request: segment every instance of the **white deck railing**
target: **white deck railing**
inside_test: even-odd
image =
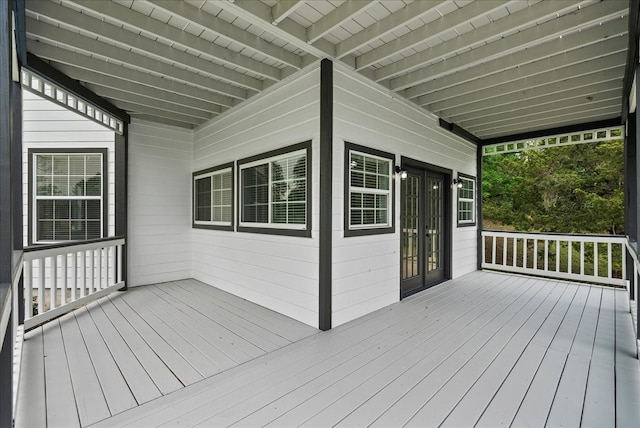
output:
[[[122,275],[124,238],[107,238],[80,244],[58,245],[24,249],[24,288],[25,316],[24,329],[28,330],[84,304],[125,286]]]
[[[482,250],[483,257],[482,264],[483,268],[533,275],[613,285],[626,286],[626,268],[627,240],[626,236],[610,235],[549,234],[495,231],[483,231]]]

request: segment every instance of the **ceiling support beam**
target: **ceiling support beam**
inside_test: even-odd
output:
[[[581,121],[592,121],[600,119],[604,117],[609,118],[619,117],[620,111],[618,102],[616,105],[609,108],[603,109],[584,110],[577,112],[575,110],[562,115],[540,115],[521,123],[513,123],[497,128],[490,128],[482,130],[475,129],[470,131],[479,136],[486,135],[503,135],[521,131],[526,132],[534,130],[544,126],[563,126],[572,124]]]
[[[159,118],[174,120],[195,126],[205,122],[205,120],[201,120],[193,117],[175,113],[158,108],[144,106],[125,101],[118,101],[118,105],[128,111],[133,117],[135,113],[147,114],[150,117],[156,117],[155,122],[160,122]]]
[[[185,108],[190,110],[194,110],[194,116],[199,117],[199,114],[205,114],[205,118],[207,113],[221,113],[223,110],[221,106],[185,97],[180,94],[153,87],[137,85],[125,80],[102,74],[97,70],[91,71],[63,64],[53,63],[51,65],[73,79],[96,86],[117,90],[127,93],[140,95],[146,98],[154,99],[158,102],[168,103],[178,108]],[[96,93],[100,94],[97,90]]]
[[[544,88],[553,87],[564,88],[577,82],[586,85],[592,85],[594,81],[609,80],[618,73],[620,67],[624,67],[625,53],[617,53],[609,56],[588,61],[580,64],[546,72],[532,77],[514,81],[504,85],[497,90],[493,88],[482,89],[476,92],[438,102],[428,105],[429,111],[440,112],[455,108],[459,111],[474,110],[481,103],[491,100],[493,106],[500,105],[498,100],[522,100],[528,94],[534,94],[539,95],[544,93]],[[523,87],[528,88],[523,91]]]
[[[79,7],[102,15],[118,22],[144,31],[164,40],[169,44],[178,44],[185,50],[195,51],[202,55],[212,57],[219,61],[258,75],[276,82],[280,80],[281,74],[279,69],[205,40],[187,32],[161,22],[148,16],[114,2],[87,0],[72,0],[71,2]]]
[[[281,22],[286,18],[295,12],[297,8],[298,8],[305,3],[303,0],[280,0],[271,8],[272,20],[272,24],[277,25]]]
[[[264,88],[261,80],[236,72],[231,69],[157,42],[138,34],[127,31],[106,22],[72,10],[63,6],[48,1],[44,2],[34,2],[30,4],[28,11],[75,28],[134,50],[141,55],[152,57],[159,61],[165,62],[169,68],[175,63],[193,71],[204,74],[216,79],[225,81],[229,84],[242,87],[246,89],[259,91]]]
[[[411,31],[404,35],[392,41],[370,51],[356,58],[356,70],[360,70],[402,52],[451,30],[458,26],[468,23],[477,18],[479,14],[489,13],[497,9],[505,8],[505,3],[501,0],[485,0],[481,1],[477,1],[467,5],[436,20]]]
[[[565,53],[570,56],[574,50],[617,37],[621,37],[619,22],[615,20],[582,31],[574,33],[528,49],[514,53],[506,58],[499,58],[440,78],[436,80],[428,81],[401,92],[409,99],[425,96],[455,86],[465,84],[472,86],[475,80],[489,76],[507,73],[512,69],[524,66],[534,62]]]
[[[235,0],[232,2],[227,1],[217,2],[217,6],[245,20],[266,32],[289,43],[302,51],[318,59],[333,55],[333,45],[331,45],[332,49],[323,49],[317,44],[307,43],[307,32],[305,28],[296,23],[291,20],[283,21],[277,26],[272,25],[271,16],[271,9],[261,2],[250,0]]]
[[[307,29],[307,43],[313,43],[344,23],[349,20],[355,15],[369,7],[376,4],[375,2],[359,0],[347,0],[347,1],[313,24]]]
[[[542,74],[547,74],[556,70],[568,70],[568,67],[577,67],[586,62],[592,61],[594,57],[603,57],[618,53],[626,53],[626,38],[617,36],[594,45],[547,57],[542,60],[510,68],[498,73],[478,78],[470,82],[441,90],[418,98],[417,102],[421,105],[428,105],[458,97],[462,97],[480,90],[485,90],[496,87],[495,94],[503,93],[503,85]]]
[[[210,14],[204,12],[188,3],[180,2],[172,0],[145,0],[152,5],[181,17],[201,27],[206,30],[211,31],[228,40],[242,45],[247,48],[260,53],[277,61],[298,69],[302,68],[302,62],[298,55],[295,54],[270,43],[225,21]],[[217,6],[225,8],[230,3],[226,2],[219,2]],[[271,27],[271,21],[267,24]]]
[[[388,16],[339,43],[335,49],[335,57],[341,59],[364,46],[372,41],[384,36],[414,20],[419,19],[432,11],[438,7],[448,2],[447,0],[422,0],[413,2]]]
[[[122,49],[107,43],[85,37],[77,33],[65,30],[59,27],[36,20],[32,18],[27,18],[28,34],[37,37],[87,52],[96,54],[102,57],[128,64],[140,69],[156,73],[161,76],[165,75],[173,79],[192,84],[235,98],[246,99],[249,95],[246,90],[223,83],[207,76],[200,75],[187,70],[171,66],[164,62],[129,51]]]
[[[407,73],[431,63],[480,43],[486,43],[493,39],[511,31],[527,26],[547,17],[554,16],[558,13],[558,3],[544,1],[530,6],[515,13],[481,26],[474,30],[460,35],[444,42],[383,67],[376,70],[374,79],[379,82],[393,77],[399,74]],[[567,2],[567,7],[559,12],[575,6],[575,2]]]
[[[547,106],[552,107],[558,103],[570,100],[573,102],[585,100],[589,97],[595,99],[601,99],[601,94],[609,93],[618,91],[618,96],[621,89],[621,82],[616,78],[612,78],[614,79],[593,85],[581,86],[577,88],[570,87],[564,90],[550,94],[532,97],[524,100],[475,111],[467,114],[453,114],[449,115],[449,119],[459,122],[466,122],[481,119],[490,121],[495,118],[500,118],[507,114],[525,112],[529,109]]]
[[[79,69],[85,70],[90,73],[99,73],[144,87],[164,88],[165,90],[174,92],[187,100],[193,99],[202,101],[227,108],[235,106],[233,98],[210,92],[191,86],[151,74],[124,67],[115,63],[97,59],[64,49],[31,40],[27,44],[29,51],[41,58],[72,66]]]
[[[402,76],[390,81],[390,89],[398,90],[459,71],[497,58],[506,57],[514,53],[553,39],[570,32],[592,25],[597,25],[602,22],[618,18],[626,13],[626,2],[604,1],[582,9],[580,13],[568,14],[506,37],[491,43]]]
[[[129,92],[121,90],[93,84],[89,83],[84,83],[87,87],[102,97],[121,102],[126,102],[140,107],[138,108],[148,107],[161,110],[171,113],[183,115],[186,117],[191,117],[195,120],[207,121],[216,115],[209,113],[175,104],[138,94],[133,94]]]

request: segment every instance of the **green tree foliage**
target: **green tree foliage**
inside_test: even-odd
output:
[[[621,140],[548,148],[517,153],[488,156],[483,158],[483,217],[487,220],[513,226],[516,230],[544,232],[618,234],[624,233],[623,144]]]

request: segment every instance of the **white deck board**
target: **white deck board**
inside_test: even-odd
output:
[[[41,327],[33,331],[27,332],[24,337],[22,366],[21,373],[21,385],[18,392],[17,407],[16,413],[23,416],[16,422],[16,428],[42,427],[46,426],[46,409],[43,337],[41,333]]]
[[[198,372],[201,380],[168,392],[149,390],[149,401],[96,422],[93,427],[132,426],[315,426],[515,426],[639,426],[640,370],[634,351],[635,342],[622,290],[485,272],[477,272],[445,283],[329,331],[319,333],[266,310],[256,307],[257,316],[251,315],[251,304],[192,280],[145,287],[110,296],[74,316],[81,334],[94,330],[117,365],[125,364],[128,357],[139,362],[134,370],[122,376],[141,376],[149,386],[163,367],[168,371],[215,361],[215,354],[230,344],[210,338],[218,334],[214,327],[237,340],[249,339],[248,328],[256,335],[266,334],[271,345],[274,334],[287,344],[268,352],[247,340],[263,353],[234,366],[207,377]],[[44,336],[36,331],[28,334],[26,359],[34,362],[36,367],[43,360],[42,349],[38,358],[38,338],[51,348],[65,348],[67,335],[56,320]],[[51,382],[63,382],[56,389],[75,388],[67,367]],[[240,318],[244,321],[237,332],[218,324],[220,307],[226,322]],[[83,423],[74,407],[75,424]],[[193,360],[196,351],[207,360]],[[89,357],[95,345],[87,345]],[[272,315],[278,322],[267,324]]]

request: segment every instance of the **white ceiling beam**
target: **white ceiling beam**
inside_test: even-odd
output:
[[[479,136],[494,135],[506,135],[525,132],[542,127],[549,128],[559,126],[559,124],[572,124],[597,120],[619,117],[621,112],[619,101],[610,105],[591,109],[570,109],[565,113],[562,114],[554,113],[535,115],[521,122],[512,122],[506,125],[496,127],[480,128],[476,128],[469,131],[475,135]]]
[[[569,81],[585,75],[591,75],[596,72],[605,72],[612,69],[616,69],[626,64],[626,52],[614,53],[614,54],[573,65],[538,74],[534,76],[512,81],[496,88],[492,87],[479,90],[472,93],[457,97],[449,98],[441,101],[426,105],[425,107],[432,112],[440,112],[464,106],[469,106],[473,108],[474,104],[494,98],[511,94],[519,95],[523,92],[523,88],[533,91],[538,87],[547,86],[557,82]],[[592,83],[600,81],[596,76],[591,76]]]
[[[271,7],[272,21],[272,25],[277,25],[281,22],[286,18],[295,12],[300,6],[305,4],[305,0],[279,0],[275,5]]]
[[[151,74],[124,67],[116,64],[50,45],[27,39],[27,47],[30,52],[41,58],[69,65],[86,71],[99,73],[120,79],[133,85],[138,85],[142,87],[156,87],[177,94],[187,102],[191,100],[199,100],[208,104],[217,105],[227,108],[235,105],[233,98],[203,90],[199,88],[181,83]]]
[[[94,70],[90,71],[85,69],[55,62],[51,65],[73,79],[103,87],[120,90],[134,94],[137,94],[160,101],[169,103],[179,106],[197,110],[207,113],[221,113],[224,109],[218,105],[187,97],[181,94],[155,87],[145,86],[138,85],[126,80],[102,74],[100,70]]]
[[[447,3],[451,0],[421,0],[409,4],[359,32],[348,38],[336,45],[335,56],[337,59],[341,59],[366,45],[372,41],[380,38],[407,24],[409,22],[421,18],[443,4]]]
[[[246,100],[249,96],[246,90],[213,79],[209,77],[197,74],[187,70],[172,66],[164,62],[129,51],[117,47],[107,43],[85,37],[77,33],[65,30],[54,25],[49,24],[27,17],[26,19],[27,33],[37,37],[87,52],[128,64],[140,69],[156,73],[160,75],[165,75],[177,80],[188,83],[232,97]]]
[[[414,54],[388,65],[375,70],[375,81],[380,81],[391,78],[397,75],[409,72],[457,52],[467,49],[471,46],[487,41],[500,35],[531,24],[541,19],[563,12],[568,8],[575,8],[575,1],[561,3],[550,1],[543,1],[489,23],[478,28],[436,45],[423,51]],[[559,9],[559,4],[567,6]]]
[[[590,88],[599,83],[606,82],[615,81],[619,83],[624,72],[624,65],[618,65],[618,66],[604,71],[598,70],[584,74],[578,77],[564,79],[534,87],[523,86],[520,91],[503,94],[498,94],[475,103],[440,112],[442,117],[453,118],[458,118],[463,115],[468,115],[490,111],[503,107],[521,105],[520,103],[530,102],[534,103],[537,98],[555,95],[566,91],[585,87]]]
[[[135,27],[173,44],[174,43],[192,51],[213,57],[222,62],[277,82],[282,77],[279,69],[223,47],[164,23],[146,15],[113,2],[89,0],[67,0],[66,2],[105,16],[120,23]]]
[[[357,14],[377,3],[367,0],[347,0],[347,1],[311,25],[307,30],[307,43],[313,43],[323,37],[328,33],[351,19]]]
[[[507,57],[514,53],[537,45],[561,36],[566,33],[613,19],[627,13],[627,6],[625,2],[611,1],[603,1],[588,7],[583,8],[575,13],[570,13],[506,37],[421,69],[391,80],[389,85],[392,90],[398,90],[446,75],[455,73],[478,64],[502,57]]]
[[[265,40],[210,14],[204,12],[188,3],[182,1],[166,0],[145,0],[151,5],[165,11],[181,17],[202,28],[211,31],[228,40],[239,44],[251,50],[262,54],[274,60],[298,69],[302,68],[302,62],[300,57],[294,53],[286,50],[266,41]],[[227,2],[218,2],[217,6],[223,7]]]
[[[45,2],[32,2],[29,6],[29,12],[41,16],[45,16],[52,20],[83,31],[93,35],[131,48],[141,54],[155,57],[158,61],[168,62],[169,67],[173,62],[193,70],[227,82],[233,85],[242,87],[246,89],[260,91],[264,88],[261,80],[242,74],[218,64],[211,62],[140,35],[123,29],[103,21],[75,11],[71,9],[47,1]]]
[[[140,106],[148,107],[168,112],[182,115],[186,117],[192,117],[194,122],[211,119],[215,115],[212,113],[186,107],[169,102],[162,101],[155,98],[148,97],[137,93],[133,93],[119,89],[84,82],[85,86],[101,97],[113,100],[117,106],[121,102],[126,102]]]
[[[601,41],[608,38],[619,37],[622,32],[626,31],[626,25],[621,26],[619,20],[614,20],[587,29],[580,32],[576,32],[518,52],[513,53],[507,57],[495,59],[455,73],[441,77],[435,80],[430,80],[401,92],[405,97],[410,99],[429,94],[448,88],[501,72],[508,69],[569,51]]]
[[[489,88],[496,88],[496,92],[502,92],[502,86],[513,81],[519,80],[558,69],[572,66],[604,56],[627,51],[628,45],[626,38],[620,36],[604,40],[600,43],[545,58],[541,60],[515,67],[459,85],[419,97],[418,102],[422,105],[431,104],[457,97],[462,97],[480,90],[485,90]]]
[[[234,0],[234,2],[226,1],[217,2],[216,5],[226,11],[239,17],[266,32],[294,46],[304,52],[311,55],[316,58],[321,58],[329,56],[333,56],[333,44],[331,49],[324,49],[315,44],[307,43],[307,29],[291,20],[282,21],[277,27],[272,24],[271,13],[271,8],[259,1],[247,0]]]
[[[592,95],[589,98],[585,97],[575,98],[557,98],[556,102],[515,110],[496,115],[486,116],[479,119],[460,121],[454,122],[466,129],[473,128],[481,128],[487,126],[497,126],[514,121],[519,122],[526,120],[534,115],[547,112],[561,114],[565,113],[567,109],[579,110],[586,108],[596,108],[605,105],[608,107],[612,103],[620,104],[620,97],[621,85],[611,90]]]
[[[473,2],[438,19],[411,31],[406,34],[395,39],[356,58],[356,70],[360,70],[415,46],[449,31],[458,26],[466,24],[475,19],[480,15],[488,13],[505,7],[505,2],[502,0],[485,0]]]
[[[536,96],[523,100],[491,107],[483,110],[478,110],[465,114],[461,114],[449,115],[448,117],[452,122],[459,123],[477,120],[485,120],[490,121],[496,118],[501,118],[504,114],[516,113],[539,107],[552,105],[565,100],[585,99],[588,97],[600,98],[600,94],[618,91],[619,97],[622,89],[622,83],[619,78],[611,80],[598,83],[594,85],[587,85],[560,91],[549,94]]]
[[[197,119],[192,116],[187,116],[156,108],[146,106],[124,101],[111,100],[120,108],[124,109],[126,111],[131,115],[134,113],[139,113],[158,118],[158,123],[163,121],[159,119],[167,119],[181,122],[195,126],[205,122],[207,120]]]

